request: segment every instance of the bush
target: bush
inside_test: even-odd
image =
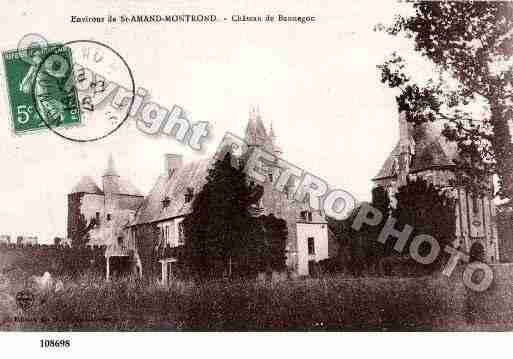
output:
[[[328,274],[334,274],[342,271],[343,267],[339,258],[337,257],[332,257],[334,258],[329,258],[322,260],[317,263],[318,267],[318,269],[321,273]]]

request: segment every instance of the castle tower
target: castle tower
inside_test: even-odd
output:
[[[249,147],[255,147],[263,149],[266,152],[278,156],[276,143],[276,138],[272,126],[272,124],[268,133],[262,121],[258,107],[252,107],[249,113],[249,117],[245,135],[245,140]],[[267,181],[271,185],[277,174],[273,164],[260,169],[261,171],[265,171],[268,179]]]
[[[416,178],[421,178],[440,188],[451,191],[453,197],[456,201],[455,218],[455,241],[453,245],[468,253],[478,253],[482,261],[493,262],[497,261],[499,254],[496,223],[496,211],[492,192],[480,196],[470,192],[464,187],[454,186],[451,182],[459,176],[457,163],[461,158],[456,144],[447,140],[438,126],[428,122],[416,125],[407,122],[406,112],[399,112],[399,142],[384,163],[377,175],[373,180],[377,185],[387,188],[391,196],[392,206],[396,204],[395,194],[398,188],[406,184],[409,175],[414,174]]]
[[[120,177],[115,168],[114,162],[112,154],[109,157],[108,164],[102,178],[103,184],[103,190],[105,197],[105,206],[106,214],[112,214],[115,209],[118,208],[118,200],[117,196],[120,192]]]
[[[250,109],[248,123],[246,128],[245,139],[246,143],[250,146],[262,146],[267,147],[270,141],[266,130],[261,118],[258,108],[253,107]]]
[[[275,190],[273,184],[279,175],[281,171],[277,166],[277,161],[276,166],[270,165],[263,169],[266,173],[266,180],[263,184],[264,191],[260,205],[263,211],[262,214],[273,214],[277,217],[286,220],[288,232],[287,249],[287,262],[290,267],[296,268],[297,262],[297,252],[298,248],[297,237],[297,209],[288,198],[287,193],[283,193]],[[249,117],[245,135],[245,141],[249,146],[258,147],[278,157],[282,156],[282,152],[277,143],[277,139],[272,124],[267,132],[264,125],[258,108],[250,108]]]

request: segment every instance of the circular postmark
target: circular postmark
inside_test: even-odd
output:
[[[34,294],[28,290],[22,290],[17,293],[15,298],[17,304],[21,309],[25,311],[29,309],[34,304],[35,298]]]
[[[33,61],[37,64],[31,91],[35,109],[48,129],[62,138],[77,142],[91,142],[105,138],[120,128],[130,116],[135,97],[135,83],[132,72],[124,58],[116,51],[106,44],[93,40],[75,40],[58,45],[54,45],[42,56],[35,56]]]

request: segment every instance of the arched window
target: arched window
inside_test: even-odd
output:
[[[474,195],[471,196],[472,200],[473,213],[476,214],[479,212],[479,207],[478,196],[474,194]]]
[[[471,247],[470,250],[469,256],[470,258],[470,262],[478,261],[483,262],[485,262],[486,257],[486,253],[483,245],[479,242],[474,242]]]

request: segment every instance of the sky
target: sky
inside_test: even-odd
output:
[[[42,244],[66,233],[67,195],[83,175],[90,175],[99,183],[111,153],[120,175],[129,179],[146,194],[164,168],[163,153],[182,153],[186,162],[213,154],[218,142],[227,131],[243,135],[251,106],[258,106],[265,125],[272,123],[286,160],[327,181],[331,188],[345,189],[359,200],[370,199],[371,178],[376,175],[398,138],[397,110],[393,91],[380,84],[377,66],[395,50],[409,59],[417,74],[428,71],[408,40],[372,31],[378,22],[390,23],[396,13],[408,11],[407,6],[393,2],[347,1],[281,1],[279,7],[272,1],[224,1],[214,5],[205,1],[153,1],[116,1],[58,2],[51,10],[45,3],[33,1],[9,2],[0,16],[4,30],[0,34],[0,46],[3,51],[16,48],[19,39],[28,33],[39,33],[49,40],[65,42],[80,39],[93,39],[108,44],[122,55],[132,70],[136,86],[149,90],[151,100],[169,108],[176,104],[186,109],[192,121],[209,121],[212,136],[205,144],[205,151],[198,153],[168,136],[142,134],[131,120],[113,134],[100,141],[85,143],[67,141],[46,130],[15,136],[11,129],[4,68],[1,69],[0,123],[0,161],[2,168],[0,195],[0,232],[13,235],[38,235]],[[126,24],[70,23],[71,16],[139,15],[156,13],[163,14],[185,13],[215,14],[219,18],[229,18],[233,15],[262,16],[268,14],[294,16],[316,16],[315,23],[236,23],[229,21],[212,24]]]

